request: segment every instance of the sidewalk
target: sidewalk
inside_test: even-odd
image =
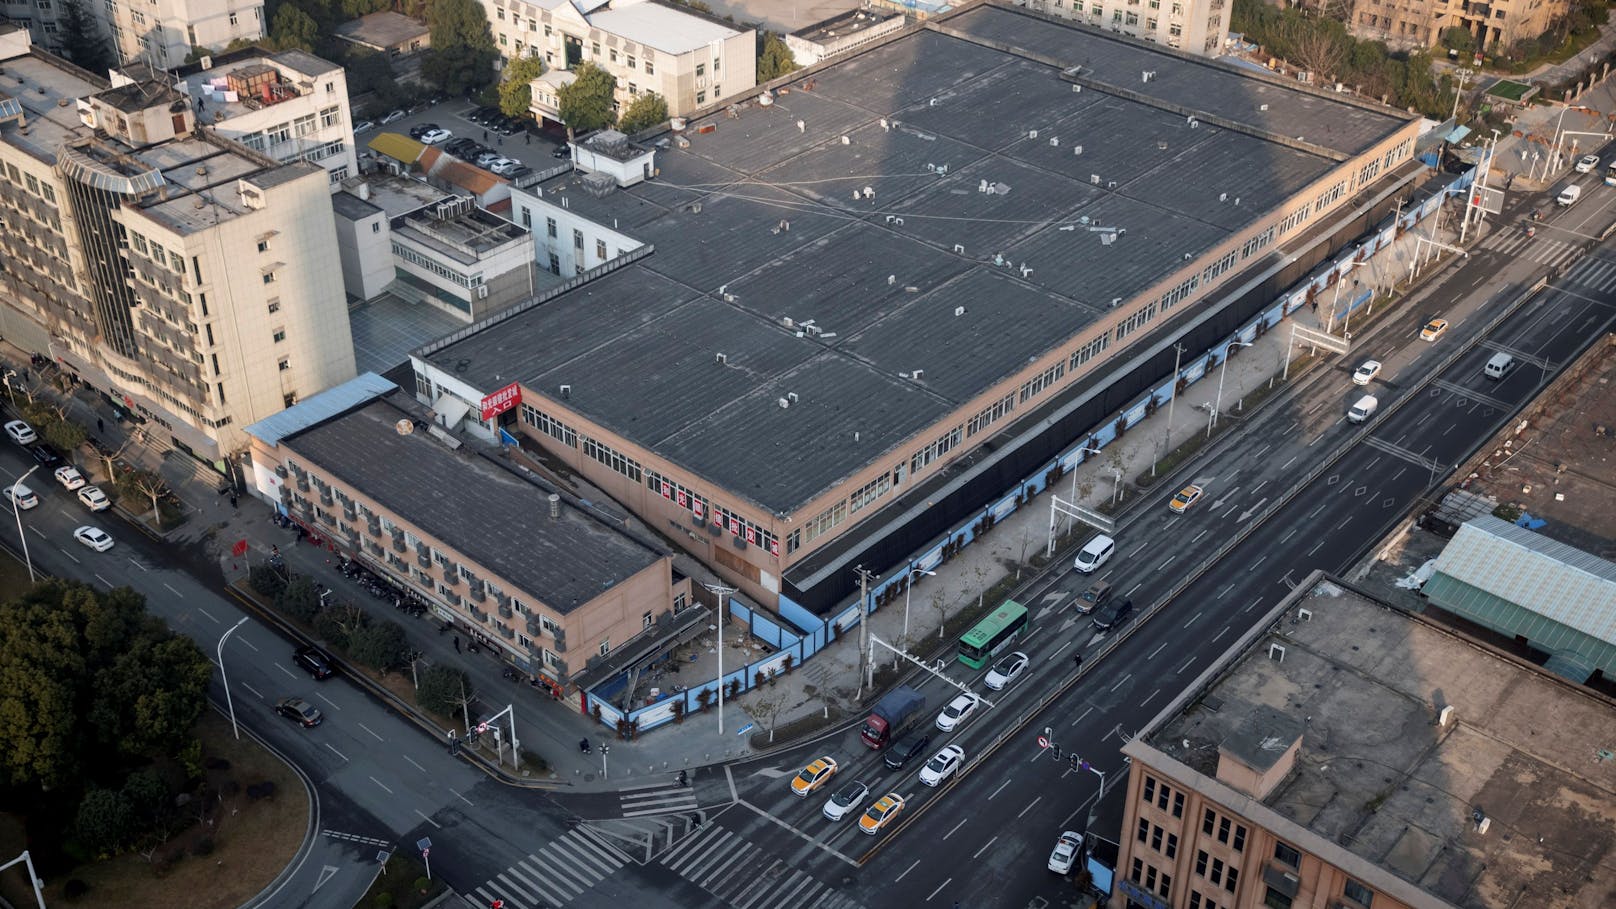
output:
[[[748,713],[762,700],[780,700],[776,726],[836,708],[846,720],[857,717],[858,652],[851,634],[769,685],[678,723],[665,724],[633,741],[618,741],[605,726],[580,712],[577,700],[555,701],[545,691],[502,678],[503,664],[485,647],[477,654],[455,649],[455,631],[440,633],[437,618],[415,618],[368,594],[340,572],[334,552],[297,542],[297,534],[270,521],[272,509],[255,499],[242,497],[237,508],[218,490],[224,479],[197,469],[183,453],[162,454],[137,439],[123,458],[162,471],[188,509],[189,521],[167,535],[179,561],[189,562],[204,580],[216,568],[222,581],[245,578],[250,560],[260,563],[277,546],[291,571],[317,581],[379,620],[397,621],[405,628],[410,647],[424,653],[422,665],[450,665],[466,671],[486,717],[512,704],[521,746],[550,764],[553,782],[595,792],[669,778],[677,771],[750,755],[749,736],[766,725]],[[1025,561],[1046,546],[1050,508],[1048,491],[1000,522],[988,537],[915,581],[908,617],[909,641],[921,657],[938,646],[943,614],[951,616],[1020,566],[1024,577],[1033,573]],[[1127,482],[1149,468],[1154,458],[1207,431],[1209,412],[1219,394],[1219,377],[1209,376],[1181,393],[1172,407],[1163,407],[1056,485],[1063,499],[1075,488],[1083,504],[1098,508],[1116,492],[1114,463],[1123,466],[1123,505],[1139,495]],[[1241,401],[1280,373],[1290,331],[1275,329],[1257,337],[1251,347],[1230,358],[1222,383],[1222,422],[1243,420]],[[70,402],[71,413],[106,445],[117,448],[129,441],[132,427],[116,422],[100,398],[81,394]],[[1421,226],[1359,270],[1366,284],[1385,286],[1407,273]],[[871,633],[893,643],[902,639],[906,613],[901,599],[871,615]],[[745,634],[734,625],[725,628],[726,667]],[[691,687],[706,681],[693,664],[679,680]],[[611,744],[608,779],[602,779],[601,741]],[[1316,327],[1317,317],[1304,306],[1290,318]],[[713,642],[710,633],[695,643],[705,665]],[[589,756],[579,753],[578,740],[588,738],[598,746]],[[0,345],[0,358],[17,363],[17,351]],[[246,559],[230,554],[237,541],[247,541]],[[1155,489],[1180,480],[1163,475]]]

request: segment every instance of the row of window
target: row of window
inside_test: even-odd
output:
[[[400,259],[427,270],[449,281],[468,288],[474,287],[485,283],[481,274],[468,275],[444,265],[439,261],[423,255],[395,240],[391,244],[393,254]]]
[[[936,440],[913,454],[910,460],[910,469],[911,475],[917,473],[927,465],[939,459],[953,449],[959,446],[963,438],[962,427],[954,427]]]
[[[1178,850],[1179,838],[1177,834],[1169,833],[1161,826],[1152,824],[1150,820],[1143,818],[1139,818],[1136,838],[1139,843],[1144,844],[1148,843],[1152,849],[1162,854],[1168,859],[1175,859]]]
[[[1202,276],[1204,284],[1210,284],[1233,267],[1240,254],[1235,251],[1231,251],[1223,257],[1205,267]]]
[[[711,506],[706,498],[677,482],[665,477],[654,471],[647,470],[646,475],[646,483],[649,488],[690,511],[695,518],[705,520]]]
[[[1143,862],[1141,858],[1134,857],[1131,864],[1129,878],[1136,884],[1148,891],[1152,891],[1159,894],[1164,900],[1170,900],[1171,886],[1171,875]]]
[[[1050,387],[1065,374],[1066,365],[1065,361],[1059,361],[1028,381],[1023,383],[1019,391],[1019,401],[1023,403]]]
[[[1241,250],[1241,258],[1247,258],[1269,245],[1273,242],[1276,234],[1276,228],[1271,225],[1264,231],[1246,241]]]
[[[1204,878],[1214,885],[1221,885],[1231,893],[1237,893],[1239,870],[1231,864],[1226,865],[1222,859],[1211,857],[1205,850],[1197,850],[1195,874]]]
[[[865,508],[891,489],[893,485],[893,479],[890,473],[884,471],[881,475],[854,492],[849,498],[849,513],[854,513]]]
[[[1312,212],[1316,215],[1322,213],[1344,195],[1346,191],[1346,180],[1338,182],[1318,196],[1313,204]]]
[[[1167,811],[1171,803],[1171,815],[1176,818],[1183,818],[1186,793],[1175,790],[1164,782],[1160,782],[1146,774],[1142,791],[1142,802],[1147,805],[1155,804],[1160,810]]]
[[[636,461],[610,447],[588,437],[582,437],[582,450],[584,454],[605,466],[637,483],[643,479],[644,471],[641,465]]]
[[[1135,311],[1116,326],[1114,333],[1116,340],[1120,342],[1154,318],[1157,312],[1158,303],[1152,302]]]
[[[1008,415],[1014,410],[1016,403],[1015,395],[1006,395],[1005,397],[986,408],[970,419],[967,424],[967,437],[973,437],[994,423]]]

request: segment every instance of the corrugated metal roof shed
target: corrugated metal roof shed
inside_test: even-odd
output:
[[[281,412],[245,427],[244,431],[271,445],[278,445],[282,439],[397,388],[394,383],[373,372],[367,372],[339,385],[316,394]]]

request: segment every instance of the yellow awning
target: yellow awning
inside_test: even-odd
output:
[[[414,164],[425,151],[425,145],[399,133],[382,132],[369,141],[368,147],[379,154],[389,157],[407,164]]]

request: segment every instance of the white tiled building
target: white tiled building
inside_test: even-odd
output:
[[[1151,41],[1201,56],[1215,57],[1221,53],[1228,34],[1233,0],[1023,0],[1018,4],[1030,10]]]
[[[218,51],[237,39],[256,40],[266,33],[261,0],[92,0],[85,0],[86,11],[107,21],[118,58],[125,63],[145,62],[161,70],[182,66],[194,46]]]
[[[11,344],[47,357],[147,421],[147,433],[216,465],[245,448],[241,428],[356,374],[327,173],[307,162],[279,163],[199,127],[189,100],[166,81],[103,82],[52,56],[0,40],[0,317],[0,330]]]
[[[358,172],[345,70],[340,66],[300,50],[272,53],[250,48],[212,59],[209,69],[195,64],[176,70],[178,91],[188,96],[197,122],[211,127],[214,131],[282,162],[309,160],[326,169],[332,192],[338,190],[341,181]],[[143,67],[125,67],[125,74],[113,73],[114,84],[146,73]]]
[[[756,34],[712,18],[648,0],[539,0],[536,4],[517,0],[482,0],[500,53],[507,58],[541,55],[549,68],[565,70],[585,61],[597,64],[616,76],[619,108],[626,108],[639,93],[656,92],[667,100],[671,116],[683,116],[724,98],[746,92],[756,85]],[[555,105],[537,100],[546,87],[551,99],[555,85],[535,85],[534,115],[557,120]]]
[[[633,185],[650,178],[655,169],[654,150],[633,144],[622,133],[606,129],[574,143],[574,169],[567,175],[527,189],[511,189],[511,219],[532,232],[537,266],[559,276],[570,278],[644,245],[642,241],[615,226],[610,227],[571,208],[573,193],[585,193],[600,204],[591,207],[597,210],[610,205],[614,198],[609,189]]]

